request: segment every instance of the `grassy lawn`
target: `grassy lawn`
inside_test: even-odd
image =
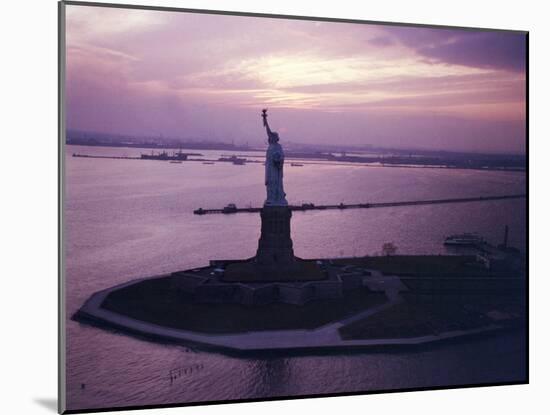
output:
[[[366,289],[354,290],[341,299],[321,300],[313,301],[301,306],[281,303],[277,303],[261,306],[248,306],[236,304],[228,304],[194,303],[191,297],[174,290],[171,286],[169,277],[147,280],[112,292],[101,306],[106,309],[136,319],[172,328],[208,333],[233,333],[266,330],[297,329],[311,329],[357,313],[386,301],[384,294],[370,292]]]
[[[440,276],[462,274],[467,273],[470,275],[485,275],[489,273],[484,269],[471,265],[475,260],[475,256],[467,255],[460,256],[444,255],[418,255],[412,256],[396,255],[390,256],[371,256],[348,259],[334,260],[336,264],[361,266],[362,267],[376,269],[386,274],[403,275],[436,274]]]
[[[494,306],[477,306],[458,304],[423,305],[410,303],[406,301],[365,319],[351,323],[339,329],[342,339],[370,339],[393,338],[405,338],[429,335],[436,335],[443,332],[458,330],[470,330],[484,327],[495,322],[487,315],[488,311],[495,309],[508,313],[507,320],[497,322],[502,325],[515,325],[522,323],[524,315],[521,306],[494,303]],[[510,315],[510,307],[514,310],[513,316]]]

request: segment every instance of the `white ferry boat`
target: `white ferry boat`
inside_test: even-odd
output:
[[[464,233],[462,234],[452,235],[447,237],[444,243],[445,245],[470,246],[475,246],[484,243],[484,240],[478,235],[474,233]]]

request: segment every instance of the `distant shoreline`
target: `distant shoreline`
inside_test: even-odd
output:
[[[339,157],[331,153],[286,151],[286,159],[300,162],[307,165],[317,164],[322,165],[355,166],[380,167],[419,168],[434,169],[454,169],[488,171],[526,172],[526,166],[517,166],[495,165],[495,161],[483,163],[479,160],[476,164],[469,160],[458,163],[454,160],[450,160],[443,158],[412,157],[394,156],[387,157],[381,156],[348,156],[343,153]],[[183,146],[179,147],[167,146],[161,147],[152,145],[148,146],[140,144],[93,144],[67,143],[67,145],[112,148],[128,148],[165,151],[169,149],[235,151],[260,152],[264,149],[240,148],[217,148],[206,146]],[[113,159],[128,159],[143,160],[143,157],[137,157],[84,154],[73,153],[73,157]],[[263,161],[256,159],[260,156],[240,154],[238,157],[242,158],[243,164],[252,163],[259,163]],[[185,161],[232,162],[232,158],[226,160],[201,158],[189,159]],[[187,153],[192,156],[202,156],[202,154]],[[483,165],[492,163],[494,165]]]

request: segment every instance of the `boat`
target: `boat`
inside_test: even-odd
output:
[[[225,213],[235,213],[237,212],[237,208],[235,204],[234,203],[230,203],[222,209],[222,212]]]
[[[240,158],[234,155],[233,155],[229,157],[225,156],[223,156],[218,159],[218,161],[227,162],[231,162],[235,165],[244,165],[247,160],[244,158]]]
[[[444,245],[463,246],[476,246],[484,243],[484,240],[478,235],[474,233],[465,233],[461,234],[451,235],[444,240]]]
[[[162,151],[162,152],[156,154],[152,151],[151,150],[151,154],[141,154],[141,159],[148,160],[168,160],[169,158],[168,154],[166,151]]]
[[[183,161],[188,159],[189,154],[187,153],[185,153],[180,150],[178,152],[174,152],[172,156],[175,160],[178,160]]]
[[[303,165],[305,164],[293,162],[289,164],[292,166],[297,167],[305,166]]]
[[[181,164],[182,162],[183,161],[173,160],[169,162],[172,164]]]
[[[141,154],[141,159],[148,160],[157,160],[168,161],[166,160],[182,161],[187,160],[189,154],[180,151],[174,152],[170,155],[165,151],[160,152],[156,154],[152,150],[151,154]]]

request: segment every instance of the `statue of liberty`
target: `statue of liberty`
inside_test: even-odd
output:
[[[282,147],[279,143],[279,137],[278,133],[271,130],[267,121],[267,109],[263,109],[262,112],[263,124],[267,132],[269,145],[266,153],[265,168],[265,182],[267,193],[267,198],[264,203],[264,206],[287,206],[288,203],[285,197],[286,195],[283,188],[283,175],[284,153]]]

